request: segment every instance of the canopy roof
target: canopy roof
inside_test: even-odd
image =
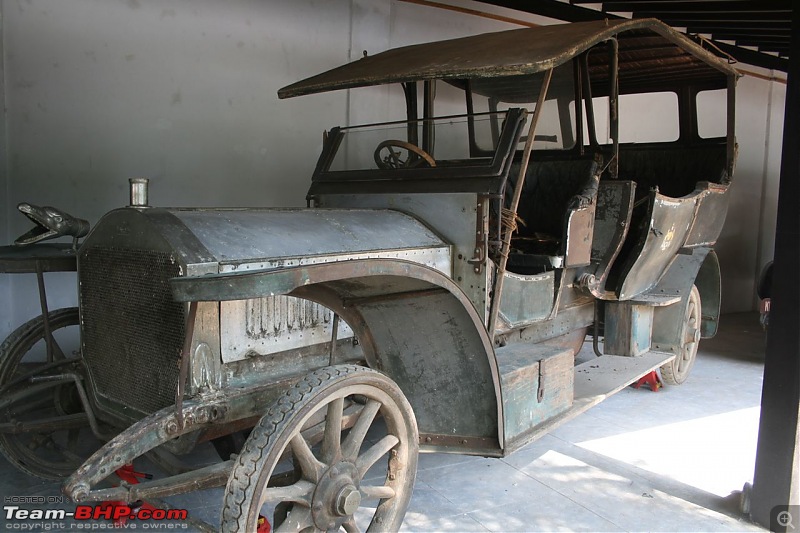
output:
[[[666,83],[703,83],[720,87],[725,87],[726,77],[737,72],[725,62],[666,25],[654,19],[608,20],[551,25],[484,34],[462,38],[403,47],[368,56],[280,89],[277,96],[286,98],[335,90],[393,83],[440,79],[493,78],[537,73],[567,62],[600,42],[616,37],[619,43],[619,82],[621,91],[628,92],[633,88],[650,89]],[[607,54],[591,54],[590,73],[594,85],[607,78]]]

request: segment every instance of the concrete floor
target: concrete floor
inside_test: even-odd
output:
[[[414,495],[402,530],[411,531],[762,531],[759,527],[737,518],[737,492],[753,475],[763,364],[764,337],[755,314],[724,315],[719,337],[701,343],[699,357],[688,382],[678,387],[666,387],[657,393],[629,388],[503,460],[434,454],[421,455]],[[59,496],[59,484],[26,477],[2,460],[0,464],[0,493],[3,497],[28,495]],[[169,499],[173,506],[188,509],[191,516],[217,524],[220,489]],[[56,525],[41,523],[33,531],[63,529]],[[64,502],[55,506],[74,510],[74,505]],[[2,516],[5,529],[17,528]],[[212,451],[198,450],[199,457]],[[583,350],[592,351],[588,342]]]

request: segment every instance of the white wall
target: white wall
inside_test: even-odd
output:
[[[723,275],[722,303],[724,312],[748,311],[756,308],[755,287],[761,268],[772,258],[775,228],[785,94],[786,85],[749,76],[739,79],[737,88],[736,133],[739,150],[736,170],[730,192],[731,200],[728,216],[717,246]],[[741,66],[747,70],[767,75],[772,73],[749,66]]]
[[[304,205],[304,191],[320,150],[322,128],[346,121],[345,93],[333,93],[313,100],[278,102],[276,92],[281,86],[348,60],[350,12],[347,0],[321,2],[182,0],[29,0],[3,2],[10,188],[3,205],[12,238],[30,225],[14,208],[19,201],[58,206],[93,223],[106,211],[127,203],[127,177],[144,175],[152,179],[151,198],[155,205],[229,206]],[[12,321],[15,325],[38,313],[33,276],[16,276],[12,288]],[[50,298],[54,306],[74,305],[76,298],[74,275],[49,275]]]
[[[389,88],[361,89],[280,101],[275,94],[280,87],[361,56],[363,49],[373,54],[395,46],[518,27],[508,23],[392,0],[229,0],[2,0],[3,84],[7,116],[0,130],[0,195],[0,239],[8,242],[30,226],[14,207],[21,201],[57,206],[95,223],[104,212],[127,203],[127,177],[144,176],[152,178],[151,201],[156,205],[279,206],[304,205],[304,197],[321,145],[321,130],[337,125],[365,122],[401,113]],[[771,253],[783,86],[745,77],[740,84],[739,115],[740,168],[733,189],[733,208],[719,247],[725,275],[724,305],[728,311],[752,308],[753,274]],[[0,335],[38,313],[33,276],[14,276],[9,292],[7,276],[0,276]],[[53,307],[76,304],[75,275],[60,274],[49,277],[48,287]],[[447,0],[454,4],[541,23],[554,22],[465,0]],[[757,240],[767,234],[771,237],[758,252]],[[766,216],[759,216],[763,194]],[[766,118],[771,94],[772,113]]]

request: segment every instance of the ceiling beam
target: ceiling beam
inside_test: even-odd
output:
[[[581,22],[597,20],[602,20],[606,18],[620,18],[613,15],[603,13],[598,11],[577,6],[556,0],[537,0],[533,2],[524,0],[494,0],[486,3],[507,8],[539,15],[569,22]]]
[[[680,22],[686,24],[707,22],[711,23],[746,22],[759,24],[763,22],[780,24],[785,27],[789,24],[786,14],[770,12],[758,12],[736,13],[727,12],[721,13],[675,13],[653,10],[655,11],[633,11],[634,18],[639,18],[650,17],[657,18],[665,22],[669,21]]]
[[[724,52],[730,55],[740,62],[768,69],[780,70],[785,73],[788,69],[788,60],[768,54],[715,41],[714,45]]]
[[[736,31],[749,29],[774,31],[782,33],[790,31],[789,23],[783,22],[777,23],[749,21],[729,22],[725,23],[719,22],[708,21],[706,22],[689,24],[688,27],[692,28],[691,32],[713,33],[714,30],[731,30]]]
[[[766,12],[791,13],[792,7],[789,1],[783,0],[763,0],[757,1],[749,0],[737,2],[692,2],[688,1],[652,2],[645,2],[633,0],[627,1],[614,1],[601,3],[604,11],[619,12],[647,11],[656,10],[667,13],[693,13]]]
[[[685,1],[695,3],[707,3],[730,4],[745,2],[751,2],[754,0],[683,0]],[[658,5],[658,4],[667,5],[675,2],[677,0],[618,0],[621,1],[633,2],[641,4]],[[588,4],[607,3],[602,1],[592,0],[570,0],[571,4]]]
[[[727,40],[746,39],[750,38],[757,39],[767,39],[778,42],[790,43],[790,36],[767,30],[763,31],[753,30],[743,30],[739,31],[718,31],[712,32],[713,39],[718,40]]]
[[[534,1],[516,0],[495,0],[482,2],[485,3],[524,12],[548,17],[569,22],[576,22],[608,19],[617,19],[622,18],[615,15],[581,7],[580,6],[554,0],[538,0]],[[739,61],[764,68],[786,71],[788,67],[788,61],[782,58],[722,43],[714,42],[713,44],[725,53],[732,55]],[[738,22],[746,24],[747,20],[742,20]],[[685,27],[689,25],[679,25]]]

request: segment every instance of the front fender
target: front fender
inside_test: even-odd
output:
[[[463,453],[497,455],[502,448],[502,405],[498,370],[490,338],[480,316],[464,292],[450,279],[439,271],[409,261],[385,259],[363,259],[277,269],[174,278],[172,284],[174,297],[180,301],[228,301],[278,295],[294,296],[318,302],[339,314],[351,327],[362,346],[368,364],[392,378],[401,388],[414,409],[421,435],[421,445]]]

